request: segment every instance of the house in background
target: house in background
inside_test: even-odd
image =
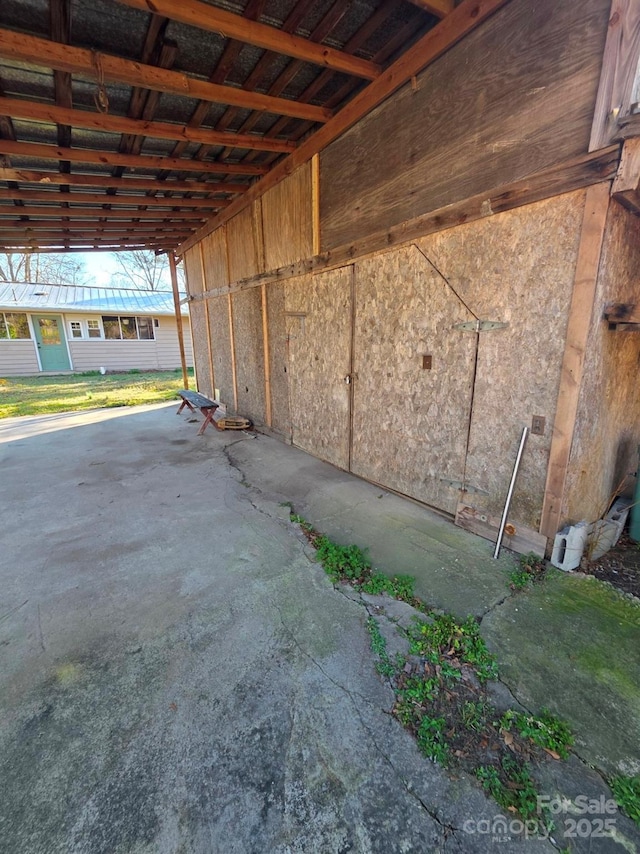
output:
[[[180,355],[172,292],[97,288],[93,287],[13,283],[0,284],[0,375],[9,376],[96,370],[103,367],[107,370],[170,370],[180,366]],[[192,366],[193,362],[188,310],[184,307],[182,319],[187,365]]]

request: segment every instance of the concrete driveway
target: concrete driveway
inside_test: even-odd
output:
[[[165,405],[0,421],[2,529],[0,535],[0,837],[2,850],[15,854],[178,854],[399,852],[554,850],[545,840],[497,840],[470,829],[501,814],[497,806],[466,778],[455,779],[420,756],[413,741],[390,714],[393,693],[375,673],[362,603],[334,590],[267,481],[290,475],[290,492],[325,493],[325,509],[340,498],[353,502],[355,520],[370,502],[382,506],[380,491],[265,437],[209,431],[198,438],[196,426]],[[388,521],[426,553],[418,529],[429,530],[441,566],[442,548],[481,562],[487,545],[467,534],[458,552],[453,528],[423,509],[389,495]],[[504,594],[503,566],[468,588],[488,606]],[[576,759],[578,785],[586,785],[588,773]],[[263,477],[262,489],[248,482],[252,472]]]
[[[0,667],[1,693],[0,744],[2,791],[0,830],[3,850],[15,854],[155,852],[375,852],[485,850],[486,839],[463,834],[464,820],[495,816],[497,807],[466,781],[452,782],[443,771],[421,758],[412,741],[388,714],[393,697],[375,674],[360,605],[334,591],[277,502],[257,501],[226,457],[225,446],[238,441],[257,441],[244,435],[207,433],[204,439],[169,406],[6,420],[0,424],[2,488]]]

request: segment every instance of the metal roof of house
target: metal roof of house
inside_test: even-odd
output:
[[[49,312],[55,311],[93,313],[152,315],[174,315],[173,292],[129,289],[119,289],[82,286],[51,285],[24,283],[0,283],[0,309],[17,311],[34,310]],[[181,310],[183,315],[189,314],[184,305]]]

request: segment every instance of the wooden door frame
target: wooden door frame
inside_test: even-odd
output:
[[[36,320],[41,317],[46,318],[58,318],[61,325],[61,334],[65,347],[67,356],[68,366],[65,370],[73,371],[73,362],[69,345],[69,339],[66,333],[66,319],[64,313],[46,312],[33,312],[28,315],[28,320],[30,321],[34,337],[35,350],[40,373],[52,373],[54,372],[44,369],[42,363],[40,342],[37,336],[37,324]]]

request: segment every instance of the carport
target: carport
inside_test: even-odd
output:
[[[521,427],[534,425],[509,521],[513,547],[543,553],[561,526],[590,515],[634,461],[639,439],[640,124],[637,113],[639,8],[624,0],[249,0],[3,0],[0,16],[0,250],[13,253],[153,250],[168,255],[178,318],[177,263],[186,264],[198,390],[253,419],[257,435],[196,434],[167,407],[23,419],[0,426],[3,502],[2,715],[0,734],[6,791],[0,814],[0,837],[13,854],[189,854],[436,851],[486,851],[490,840],[468,827],[495,820],[498,808],[471,779],[427,762],[391,713],[394,692],[375,672],[364,622],[379,606],[329,583],[284,504],[297,497],[316,525],[347,541],[366,529],[386,569],[414,571],[431,606],[480,619],[510,669],[501,697],[540,708],[554,683],[583,738],[567,766],[547,766],[546,789],[576,796],[609,794],[600,773],[638,772],[637,613],[629,602],[593,606],[580,582],[556,575],[554,594],[519,604],[505,588],[506,563],[492,563],[485,538],[493,538]],[[625,656],[623,674],[590,655],[613,636]],[[638,831],[620,815],[613,845],[631,850]],[[526,619],[530,634],[526,659],[511,633]],[[555,598],[566,611],[556,624],[539,622]],[[530,850],[553,850],[549,840],[535,839]],[[581,664],[571,656],[588,641]]]

